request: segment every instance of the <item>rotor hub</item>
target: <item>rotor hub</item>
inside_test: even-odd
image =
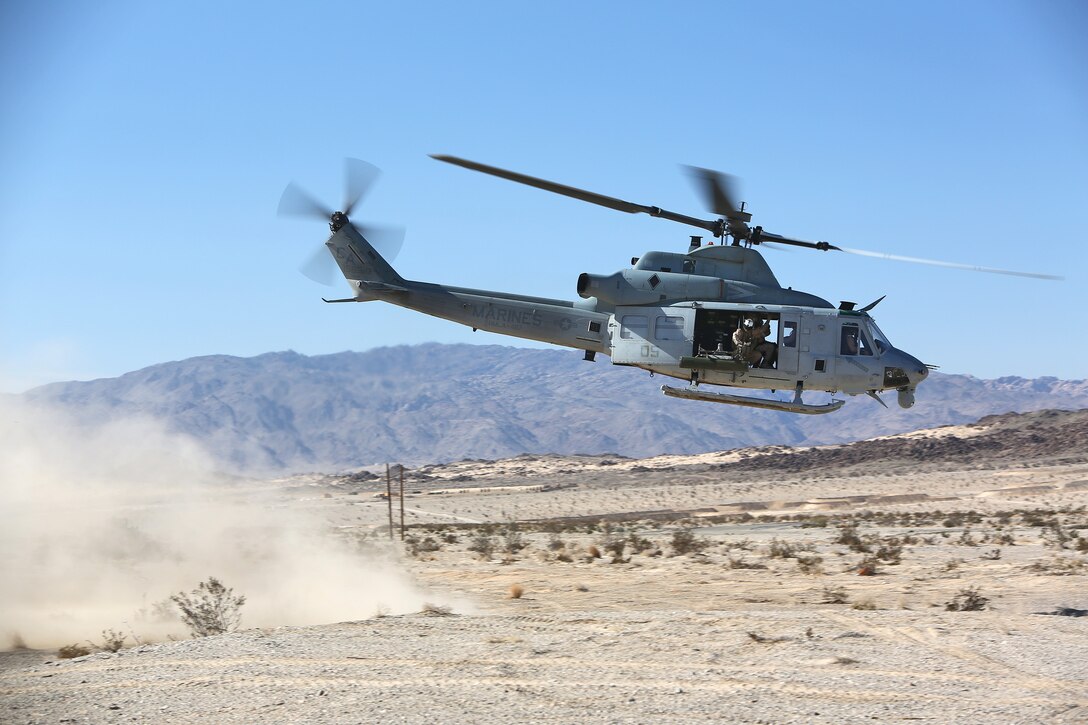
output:
[[[330,224],[330,229],[335,233],[348,223],[348,217],[343,211],[336,211],[331,215]]]

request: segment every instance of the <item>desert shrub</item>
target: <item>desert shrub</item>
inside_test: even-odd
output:
[[[455,544],[459,542],[459,537],[454,533],[447,533],[442,536],[442,541],[447,544]]]
[[[808,575],[817,575],[823,573],[822,562],[822,558],[813,554],[798,554],[795,558],[797,563],[798,569],[801,573]]]
[[[773,538],[768,546],[767,555],[771,558],[792,558],[796,556],[798,551],[798,546],[785,541]]]
[[[973,538],[971,530],[969,528],[965,528],[956,542],[957,544],[965,546],[977,546],[978,542]]]
[[[861,576],[874,576],[880,573],[879,567],[880,561],[875,557],[870,555],[862,558],[854,568],[857,574]]]
[[[126,637],[124,634],[112,629],[103,630],[102,635],[103,640],[102,649],[109,652],[116,652],[123,648]]]
[[[945,611],[980,611],[985,609],[990,600],[980,594],[979,590],[975,587],[967,587],[959,591],[950,601],[945,604]]]
[[[553,532],[549,534],[548,549],[552,551],[559,551],[565,548],[565,543],[559,535],[558,533]]]
[[[418,557],[424,553],[429,553],[441,550],[441,545],[436,539],[431,536],[427,536],[422,539],[414,535],[410,535],[404,538],[404,543],[410,555],[414,557]]]
[[[1088,566],[1083,559],[1055,556],[1047,561],[1036,562],[1027,567],[1029,571],[1050,575],[1059,576],[1066,576],[1084,573]]]
[[[511,523],[507,528],[504,534],[503,541],[503,550],[509,554],[516,554],[529,545],[523,539],[522,535],[515,524]]]
[[[681,555],[691,553],[698,553],[702,551],[709,545],[708,542],[697,537],[690,529],[685,528],[674,531],[670,543],[674,555]]]
[[[749,569],[753,570],[762,569],[767,569],[767,565],[754,561],[750,562],[746,560],[743,554],[736,558],[733,554],[727,554],[726,566],[730,569]]]
[[[591,544],[587,549],[587,557],[590,559],[596,559],[601,558],[601,553],[597,546]]]
[[[1069,548],[1069,545],[1072,539],[1076,538],[1076,532],[1071,532],[1066,528],[1057,520],[1053,520],[1043,527],[1041,533],[1045,546],[1061,549]]]
[[[493,556],[495,549],[495,540],[489,535],[481,533],[473,538],[468,547],[468,550],[478,554],[481,559],[489,559]]]
[[[867,553],[871,551],[871,542],[869,537],[864,538],[859,535],[856,524],[850,523],[846,523],[839,526],[839,533],[832,541],[832,543],[845,545],[852,551],[858,553]]]
[[[982,559],[991,560],[1000,560],[1001,556],[1001,548],[995,548],[983,553],[981,556]]]
[[[439,605],[424,602],[421,608],[420,613],[427,616],[449,616],[453,614],[451,606]]]
[[[182,592],[170,597],[181,613],[182,620],[190,629],[194,636],[202,637],[220,634],[236,629],[240,623],[241,615],[240,611],[246,600],[244,596],[234,596],[233,590],[226,587],[214,577],[210,577],[206,582],[202,582],[189,594]]]
[[[903,549],[902,543],[896,537],[892,537],[882,540],[874,554],[875,558],[885,563],[895,565],[901,563],[901,557]]]
[[[91,649],[79,644],[71,644],[59,648],[57,655],[59,659],[70,659],[85,656],[91,653]]]
[[[846,590],[842,587],[824,586],[821,593],[821,602],[827,604],[844,604],[848,602],[848,596]]]
[[[626,547],[626,540],[624,539],[611,538],[606,540],[603,544],[605,551],[611,553],[614,559],[618,559],[622,558]]]
[[[877,610],[877,606],[874,600],[870,598],[855,601],[851,606],[853,610],[872,611]]]
[[[627,544],[634,553],[642,554],[642,552],[650,550],[654,548],[653,542],[646,538],[640,537],[632,531],[626,539]]]
[[[519,584],[515,583],[510,586],[508,592],[508,598],[513,599],[520,599],[524,592],[524,588]]]
[[[944,571],[953,571],[957,569],[965,561],[961,558],[955,558],[946,562],[944,566]]]
[[[823,515],[817,515],[815,516],[804,519],[801,524],[801,528],[825,528],[828,526],[829,520],[827,516]]]
[[[1088,537],[1077,537],[1075,546],[1075,550],[1079,552],[1088,552]]]
[[[572,563],[573,559],[570,555],[565,552],[561,552],[557,554],[555,560],[561,562],[568,563]]]

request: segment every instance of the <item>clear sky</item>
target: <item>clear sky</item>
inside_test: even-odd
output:
[[[284,348],[315,354],[427,341],[525,344],[384,305],[324,305],[319,298],[349,291],[315,285],[297,269],[328,234],[322,221],[280,220],[274,212],[285,183],[293,179],[336,206],[345,155],[366,159],[385,171],[355,219],[407,226],[407,239],[395,266],[407,278],[574,300],[579,272],[611,273],[650,249],[685,250],[690,229],[661,220],[622,214],[436,162],[427,153],[453,154],[683,213],[703,215],[700,200],[677,164],[698,165],[737,174],[755,222],[776,233],[889,253],[1066,275],[1065,282],[1047,282],[807,251],[765,253],[783,285],[864,304],[887,293],[874,314],[893,343],[948,372],[997,375],[1088,377],[1088,352],[1083,317],[1088,296],[1088,5],[1077,0],[918,2],[702,2],[402,3],[92,2],[11,0],[0,7],[0,390],[16,392],[43,382],[111,376],[159,362],[216,353],[247,356]]]

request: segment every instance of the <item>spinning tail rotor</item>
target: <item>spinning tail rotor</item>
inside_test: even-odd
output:
[[[387,227],[359,224],[352,221],[350,216],[364,198],[381,172],[377,167],[358,159],[346,158],[345,164],[343,204],[341,210],[331,210],[294,182],[289,183],[282,194],[277,210],[278,216],[291,216],[322,219],[328,222],[330,229],[334,234],[349,224],[373,245],[378,252],[388,261],[394,259],[402,247],[405,229],[398,227]],[[299,268],[304,275],[321,284],[331,286],[337,275],[336,263],[324,247],[316,250]]]

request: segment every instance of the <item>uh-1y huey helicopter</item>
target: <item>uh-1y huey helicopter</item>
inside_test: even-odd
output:
[[[610,275],[581,274],[577,281],[578,302],[405,280],[378,250],[382,245],[391,259],[403,235],[353,223],[348,218],[379,171],[365,162],[347,159],[346,198],[342,210],[330,211],[292,183],[283,191],[279,214],[315,216],[328,220],[332,234],[324,243],[355,295],[325,302],[383,301],[478,329],[580,349],[589,362],[599,353],[609,354],[612,364],[632,366],[690,382],[688,387],[661,386],[667,396],[808,414],[838,411],[845,401],[836,399],[821,405],[802,402],[803,391],[870,395],[886,407],[878,393],[895,389],[900,407],[912,407],[916,388],[933,368],[891,344],[869,313],[883,297],[859,309],[847,301],[836,307],[820,297],[781,286],[756,246],[769,243],[1052,280],[1058,277],[876,253],[785,237],[749,225],[751,214],[735,204],[729,177],[710,170],[691,168],[709,207],[720,218],[706,220],[634,203],[451,156],[435,155],[438,160],[628,213],[642,213],[704,229],[721,241],[704,245],[700,236],[691,236],[687,253],[652,251],[631,260],[633,266]],[[701,385],[793,392],[792,401],[707,391]]]

